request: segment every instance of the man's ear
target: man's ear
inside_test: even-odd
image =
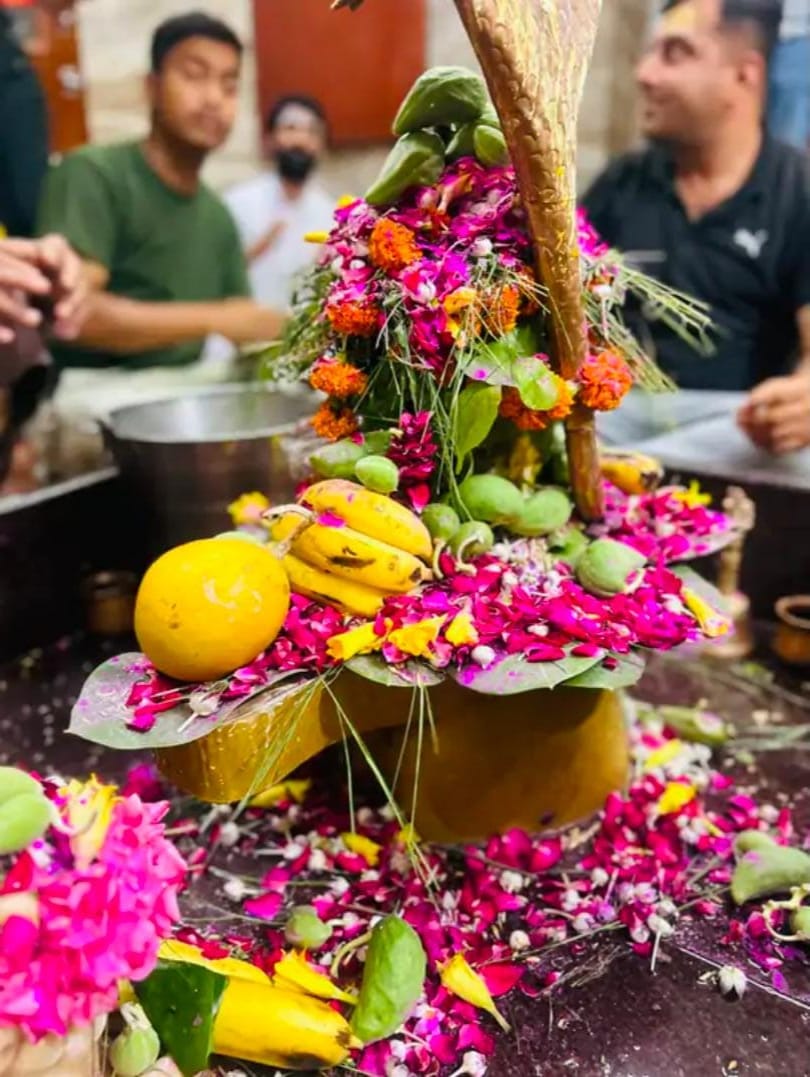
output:
[[[747,87],[756,90],[762,90],[767,82],[767,63],[762,54],[755,50],[749,49],[741,57],[738,70],[738,81]]]

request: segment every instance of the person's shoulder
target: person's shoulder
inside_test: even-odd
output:
[[[212,187],[204,183],[199,188],[198,202],[199,210],[206,217],[206,227],[218,228],[222,233],[226,233],[229,237],[236,234],[237,230],[232,206],[226,201],[227,194],[223,195],[218,192]]]
[[[768,189],[780,198],[791,197],[803,202],[810,204],[810,155],[796,148],[769,136],[766,146],[768,161]]]
[[[644,179],[663,167],[660,152],[655,146],[641,146],[619,155],[612,159],[595,178],[594,183],[607,182],[617,186]]]
[[[55,167],[75,172],[90,171],[105,175],[114,174],[131,165],[138,151],[136,142],[119,142],[110,144],[87,144],[72,150],[55,163]]]

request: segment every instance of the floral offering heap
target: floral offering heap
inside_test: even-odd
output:
[[[471,691],[499,695],[560,686],[612,688],[632,684],[642,673],[644,653],[723,634],[728,627],[703,582],[682,563],[717,549],[732,537],[732,525],[696,488],[662,487],[658,462],[631,454],[582,455],[588,416],[617,407],[631,386],[667,387],[620,321],[620,307],[630,288],[689,332],[702,332],[702,314],[684,300],[628,270],[579,216],[576,227],[581,309],[586,313],[586,355],[571,377],[555,361],[555,299],[537,275],[526,209],[483,81],[462,68],[428,70],[415,84],[393,124],[399,140],[366,198],[342,201],[331,233],[311,237],[324,245],[318,263],[303,284],[275,377],[301,377],[326,397],[311,421],[320,440],[310,457],[311,477],[294,505],[271,506],[261,494],[246,495],[231,508],[239,531],[173,549],[148,570],[138,598],[135,627],[144,653],[108,663],[91,678],[74,714],[74,732],[111,745],[165,747],[203,737],[253,696],[266,708],[301,684],[329,683],[345,668],[377,682],[429,686],[449,677]]]

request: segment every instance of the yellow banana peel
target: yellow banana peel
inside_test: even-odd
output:
[[[327,976],[311,966],[303,955],[295,951],[285,952],[274,968],[273,984],[282,989],[302,992],[307,995],[330,1001],[341,1001],[350,1005],[355,1005],[357,1000],[356,996],[341,989]]]
[[[306,490],[304,501],[317,513],[334,514],[344,521],[346,525],[366,536],[377,539],[422,560],[429,561],[432,555],[432,541],[428,530],[415,514],[386,495],[376,493],[348,480],[330,479],[315,484]]]
[[[600,455],[600,468],[602,476],[628,495],[638,495],[655,490],[661,482],[664,473],[660,461],[650,456],[639,453],[601,450]]]
[[[221,974],[230,979],[238,979],[267,984],[271,983],[268,975],[256,966],[246,961],[231,957],[210,959],[205,957],[197,946],[173,939],[162,941],[159,950],[159,958],[163,960],[172,960],[200,966]]]
[[[374,618],[383,605],[386,595],[381,592],[358,583],[331,575],[306,563],[293,555],[289,554],[283,558],[282,563],[287,573],[292,590],[300,594],[326,602],[352,614],[368,618]]]

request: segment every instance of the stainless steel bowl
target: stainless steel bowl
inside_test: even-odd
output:
[[[316,405],[312,395],[280,392],[258,384],[218,386],[180,398],[133,405],[113,411],[105,425],[105,437],[129,490],[133,527],[144,528],[150,555],[180,543],[229,529],[227,506],[243,492],[262,491],[276,504],[292,498],[296,479],[296,458],[301,456],[302,432]]]

